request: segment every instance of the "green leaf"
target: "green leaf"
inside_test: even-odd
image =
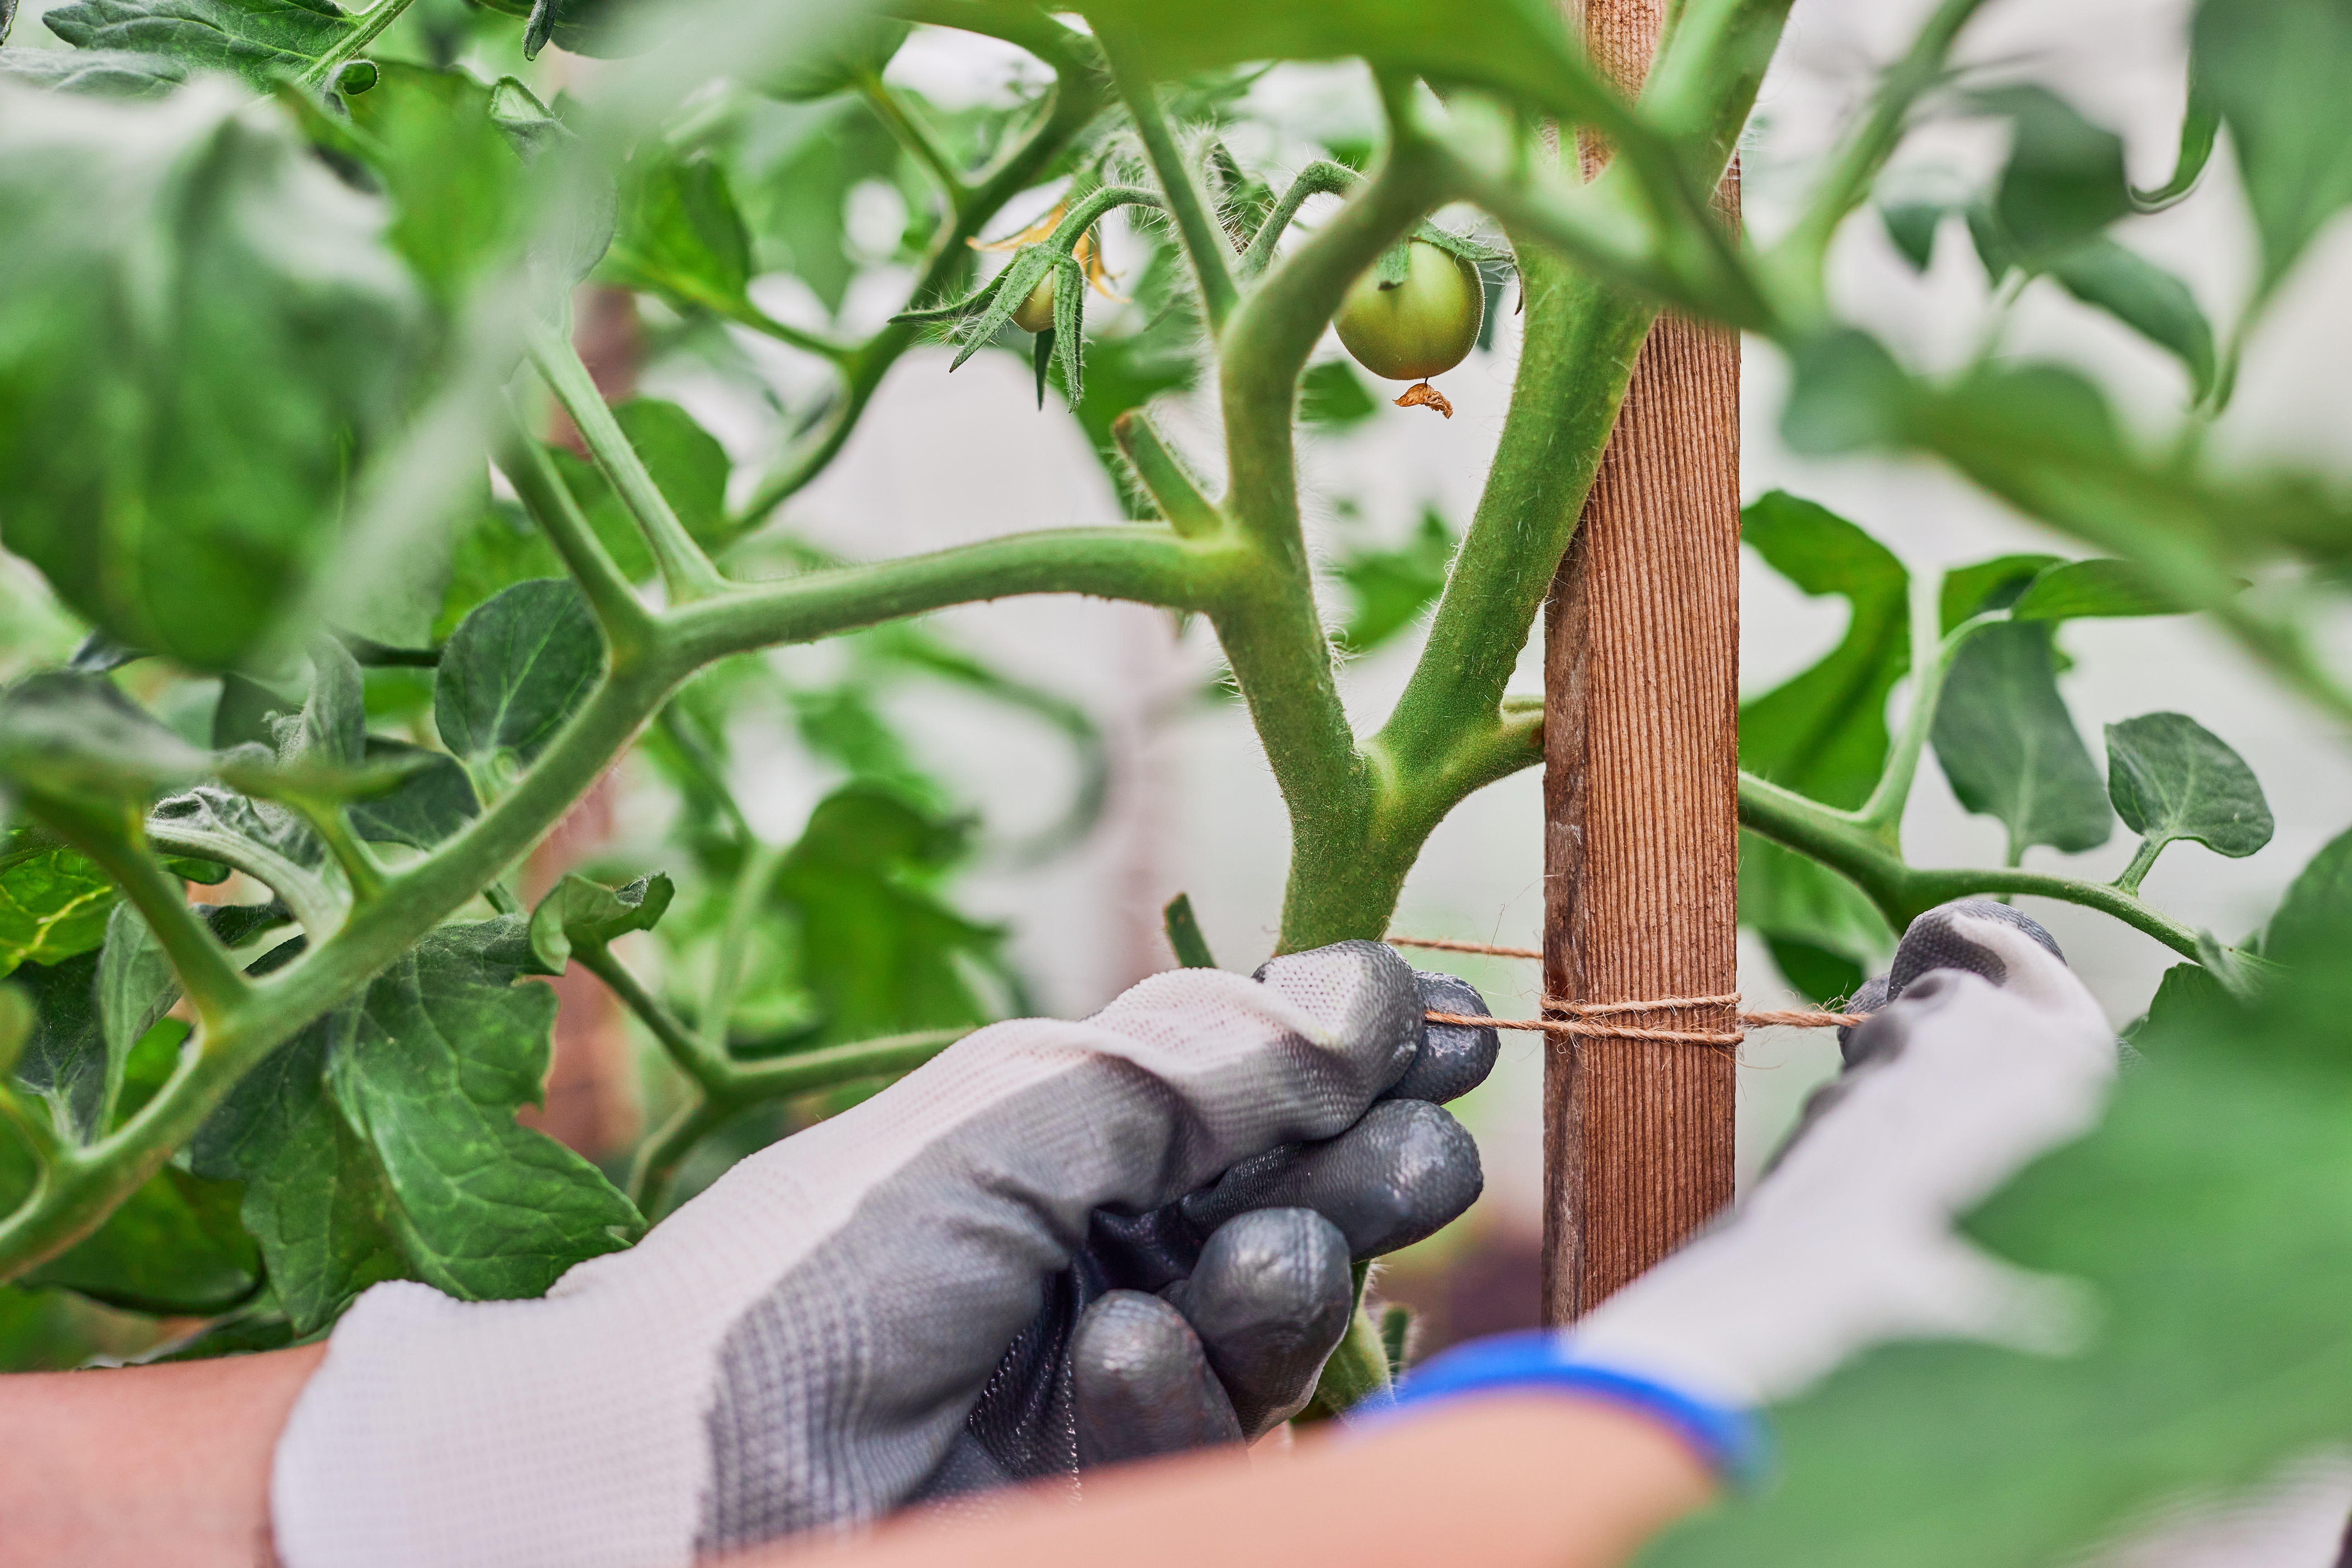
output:
[[[982,1021],[987,1015],[964,972],[965,962],[994,964],[1003,931],[969,921],[939,899],[931,885],[962,850],[961,826],[927,816],[904,801],[871,789],[851,786],[819,803],[803,837],[780,864],[772,892],[798,917],[799,972],[817,1016],[808,1044],[854,1040],[887,1033]]]
[[[604,945],[628,932],[652,930],[676,896],[674,885],[666,874],[641,878],[613,889],[569,873],[534,907],[528,927],[528,940],[539,973],[562,974],[574,947],[584,944]]]
[[[255,1295],[262,1284],[260,1251],[237,1219],[241,1193],[234,1183],[209,1181],[168,1165],[132,1193],[96,1232],[60,1256],[25,1275],[25,1284],[62,1287],[119,1309],[179,1317],[210,1315],[232,1310]]]
[[[2269,843],[2275,826],[2259,782],[2242,759],[2223,742],[2186,715],[2159,711],[2106,726],[2110,798],[2124,824],[2155,848],[2179,839],[2192,839],[2226,857],[2243,858]]]
[[[2281,964],[2342,963],[2342,952],[2327,945],[2336,931],[2352,929],[2352,831],[2347,831],[2326,844],[2295,877],[2263,931],[2261,950],[2263,956]]]
[[[431,641],[444,645],[467,615],[502,589],[535,578],[563,576],[563,563],[517,506],[494,501],[482,507],[471,522],[461,531],[452,555],[450,574],[431,628]],[[641,540],[635,540],[635,548],[645,550]]]
[[[98,868],[77,852],[39,837],[30,827],[11,828],[0,845],[0,976],[24,963],[49,964],[98,947],[104,941],[108,918],[119,895]]]
[[[2130,562],[2105,558],[2060,563],[2042,569],[2010,607],[2012,620],[2054,622],[2080,618],[2154,616],[2184,614],[2189,608],[2151,584],[2143,571]]]
[[[556,0],[551,7],[551,42],[570,52],[597,58],[613,58],[629,41],[631,7],[627,0]],[[534,7],[530,0],[480,0],[487,8],[521,19],[532,16]]]
[[[1775,489],[1749,504],[1742,512],[1741,539],[1781,575],[1810,595],[1839,595],[1851,606],[1846,630],[1838,646],[1818,663],[1779,687],[1740,705],[1739,758],[1742,768],[1835,807],[1856,807],[1867,798],[1884,766],[1890,741],[1885,712],[1893,687],[1909,669],[1908,574],[1893,553],[1853,523],[1811,502]]]
[[[2044,88],[2024,85],[1978,93],[1975,101],[1985,110],[2009,118],[2013,131],[2012,149],[1993,198],[1992,211],[2006,236],[2032,263],[2093,237],[2131,210],[2121,138],[2087,121],[2072,106]]]
[[[2352,1094],[2352,1001],[2343,964],[2305,969],[2252,1011],[2217,1009],[2192,1031],[2168,1037],[2155,1066],[2122,1077],[2103,1127],[2037,1163],[1966,1227],[2008,1260],[2082,1281],[2096,1302],[2090,1345],[2072,1356],[2042,1356],[1955,1342],[1885,1346],[1862,1356],[1812,1391],[1772,1412],[1777,1470],[1771,1486],[1735,1498],[1659,1542],[1641,1559],[1646,1568],[1738,1563],[1744,1568],[1955,1568],[2076,1561],[2079,1549],[2185,1493],[2231,1493],[2352,1432],[2352,1344],[2342,1332],[2342,1304],[2352,1293],[2352,1142],[2345,1138],[2345,1108]],[[2352,929],[2332,927],[2325,941],[2339,955],[2352,947]]]
[[[1908,574],[1896,558],[1859,527],[1816,504],[1776,489],[1750,504],[1742,513],[1742,539],[1775,570],[1810,595],[1842,595],[1851,609],[1840,644],[1812,668],[1740,706],[1740,766],[1829,805],[1853,808],[1869,797],[1890,748],[1885,710],[1893,687],[1909,668]],[[1851,881],[1801,856],[1743,832],[1739,850],[1739,919],[1765,937],[1786,980],[1817,1000],[1847,994],[1892,951],[1894,934],[1871,901]]]
[[[513,1121],[518,1107],[537,1101],[548,1063],[555,996],[545,985],[514,984],[535,965],[520,918],[436,929],[372,983],[361,998],[311,1026],[241,1084],[200,1136],[194,1151],[200,1173],[246,1181],[244,1223],[261,1244],[276,1294],[300,1331],[324,1327],[366,1284],[410,1275],[467,1300],[538,1296],[574,1262],[617,1248],[639,1223],[633,1208],[586,1161]]]
[[[429,850],[461,828],[480,812],[478,797],[465,769],[447,754],[371,736],[366,741],[365,754],[370,760],[406,762],[415,768],[397,788],[386,795],[351,805],[348,816],[353,830],[362,840],[401,844]]]
[[[0,79],[10,79],[53,90],[122,98],[155,98],[164,96],[187,80],[188,68],[181,62],[164,55],[121,49],[54,49],[21,47],[0,51]]]
[[[520,583],[499,594],[467,616],[444,649],[436,677],[435,712],[439,733],[447,748],[472,769],[502,753],[518,767],[529,765],[592,690],[604,663],[602,638],[593,614],[575,584],[565,579]]]
[[[335,540],[354,464],[403,406],[416,353],[415,287],[379,239],[380,207],[344,187],[270,110],[208,88],[185,91],[151,107],[5,90],[0,98],[0,542],[37,565],[64,602],[120,641],[209,668],[232,665],[275,637]]]
[[[2001,623],[1980,628],[1954,655],[1930,733],[1936,754],[1954,794],[1968,811],[1995,816],[2007,826],[2011,864],[2032,844],[2075,853],[2105,844],[2113,828],[2107,793],[2056,688],[2052,627],[2043,624]]]
[[[441,300],[454,306],[475,279],[511,259],[527,237],[536,208],[527,191],[527,172],[508,129],[492,117],[493,91],[463,68],[440,70],[394,61],[383,63],[378,85],[347,102],[355,147],[383,181],[394,211],[388,235],[393,245]]]
[[[289,752],[326,763],[355,767],[363,762],[366,752],[366,720],[364,681],[356,660],[341,642],[326,637],[311,639],[311,682]]]
[[[2050,260],[2047,273],[2084,303],[2105,310],[2178,358],[2189,373],[2195,397],[2201,399],[2210,392],[2217,365],[2212,328],[2188,288],[2179,278],[2105,237],[2098,237]]]
[[[845,26],[835,30],[823,48],[797,59],[761,81],[761,89],[786,101],[803,101],[855,89],[866,77],[878,78],[911,32],[908,23],[885,16],[864,14]]]
[[[1356,426],[1378,412],[1379,404],[1345,359],[1331,359],[1313,364],[1303,374],[1300,384],[1299,418],[1307,425],[1339,433]]]
[[[219,71],[235,75],[257,92],[268,92],[280,80],[293,79],[356,32],[352,18],[327,0],[79,0],[45,14],[44,24],[60,38],[79,48],[159,55],[188,71]]]
[[[109,1131],[117,1117],[127,1064],[133,1048],[180,996],[180,987],[173,967],[144,921],[131,906],[121,903],[111,917],[96,978],[104,1059],[104,1093],[96,1126]]]
[[[1978,614],[2014,606],[2041,577],[2070,564],[2058,556],[2036,553],[2020,553],[1992,558],[1949,570],[1940,582],[1938,605],[1940,631],[1947,635]]]
[[[106,677],[67,671],[34,674],[0,695],[0,782],[30,795],[72,804],[139,802],[210,771],[211,761],[130,700]]]
[[[2144,1016],[2126,1030],[2126,1037],[2138,1050],[2161,1056],[2166,1047],[2184,1039],[2191,1044],[2201,1036],[2208,1037],[2216,1026],[2225,1026],[2241,1007],[2233,993],[2202,964],[2181,963],[2166,970]]]
[[[1893,951],[1896,936],[1879,910],[1857,886],[1831,868],[1745,830],[1738,840],[1738,911],[1741,923],[1762,935],[1785,981],[1817,1002],[1853,994],[1870,970],[1881,968]]]
[[[1122,32],[1140,48],[1162,79],[1172,79],[1244,62],[1360,58],[1375,68],[1496,88],[1534,105],[1574,115],[1587,105],[1576,88],[1594,75],[1553,9],[1537,0],[1489,0],[1473,6],[1434,6],[1410,0],[1357,0],[1348,5],[1266,5],[1249,0],[1200,0],[1177,7],[1143,0],[1094,0],[1080,10],[1098,33]]]
[[[107,1055],[97,988],[100,953],[87,952],[49,966],[27,963],[18,967],[13,980],[31,999],[36,1009],[34,1029],[20,1049],[15,1068],[16,1079],[47,1102],[53,1125],[68,1141],[87,1143],[100,1136],[107,1087]]]
[[[1904,372],[1876,340],[1859,331],[1843,329],[1816,334],[1796,345],[1791,353],[1792,381],[1781,415],[1781,434],[1792,450],[1806,456],[1828,456],[1897,441],[1903,434],[1910,392]]]
[[[1895,203],[1880,206],[1879,215],[1891,242],[1916,272],[1925,273],[1932,264],[1936,237],[1950,207],[1939,203]]]
[[[2352,10],[2334,0],[2210,0],[2197,8],[2191,32],[2192,71],[2228,126],[2262,244],[2262,278],[2265,291],[2284,276],[2305,247],[2336,212],[2352,201],[2352,105],[2342,90],[2346,69],[2352,61]]]
[[[655,292],[677,306],[735,316],[750,306],[746,287],[752,274],[749,237],[720,163],[706,153],[687,157],[667,156],[648,149],[629,165],[621,185],[615,238],[602,265],[604,279],[620,286]]]
[[[1459,539],[1433,509],[1425,510],[1416,531],[1401,549],[1356,551],[1341,557],[1337,574],[1350,594],[1354,608],[1334,641],[1344,653],[1360,656],[1390,641],[1413,625],[1442,593]]]

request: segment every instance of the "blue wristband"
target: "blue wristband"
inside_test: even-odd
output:
[[[1767,1448],[1763,1426],[1747,1411],[1716,1405],[1657,1382],[1614,1369],[1577,1362],[1572,1338],[1553,1331],[1529,1331],[1486,1337],[1445,1352],[1405,1374],[1391,1401],[1361,1409],[1370,1417],[1406,1407],[1476,1394],[1550,1391],[1613,1403],[1665,1423],[1721,1477],[1736,1484],[1751,1484],[1763,1470]]]

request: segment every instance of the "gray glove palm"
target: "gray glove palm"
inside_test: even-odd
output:
[[[278,1550],[291,1568],[412,1563],[656,1567],[802,1531],[867,1521],[906,1502],[1262,1430],[1297,1405],[1346,1321],[1346,1259],[1427,1234],[1476,1195],[1475,1149],[1443,1112],[1384,1094],[1460,1092],[1492,1063],[1492,1036],[1423,1028],[1421,989],[1404,963],[1378,944],[1350,943],[1276,962],[1258,983],[1203,970],[1155,976],[1083,1024],[1029,1019],[982,1031],[877,1099],[744,1162],[629,1251],[577,1267],[540,1302],[458,1303],[415,1283],[377,1287],[347,1315],[281,1440],[272,1489]]]

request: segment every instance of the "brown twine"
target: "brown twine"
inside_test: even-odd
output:
[[[1546,997],[1546,1009],[1570,1014],[1568,1017],[1514,1020],[1430,1010],[1424,1014],[1428,1021],[1454,1026],[1490,1027],[1586,1038],[1606,1038],[1727,1047],[1741,1044],[1747,1027],[1786,1026],[1805,1028],[1856,1026],[1863,1016],[1819,1011],[1777,1010],[1744,1011],[1735,1014],[1741,1029],[1727,1031],[1674,1030],[1593,1021],[1617,1014],[1735,1007],[1741,998],[1735,993],[1718,995],[1678,997],[1603,1003],[1580,1003]],[[1423,939],[1393,936],[1384,939],[1391,945],[1534,960],[1543,957],[1539,951],[1443,939]]]

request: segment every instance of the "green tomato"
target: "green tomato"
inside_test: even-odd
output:
[[[1049,270],[1013,314],[1013,321],[1021,330],[1035,334],[1048,330],[1054,323],[1055,272]]]
[[[1416,239],[1407,246],[1407,273],[1401,282],[1384,286],[1375,269],[1363,275],[1349,289],[1334,321],[1342,345],[1368,372],[1386,379],[1420,381],[1460,364],[1476,342],[1483,317],[1483,287],[1475,267],[1435,246]]]

